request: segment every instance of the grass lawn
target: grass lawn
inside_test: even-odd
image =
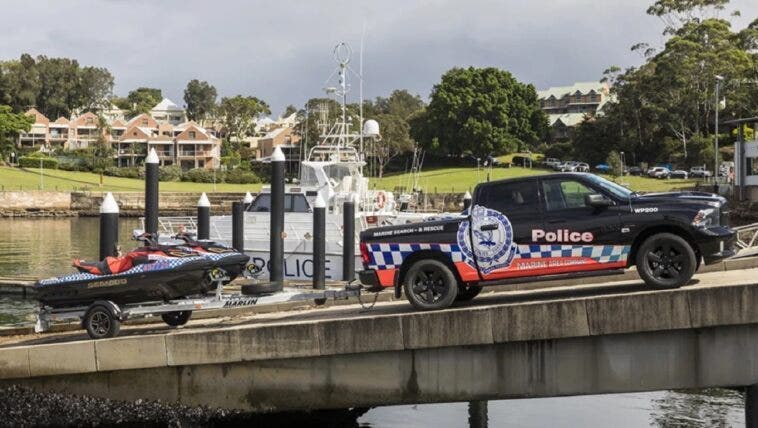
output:
[[[467,190],[472,190],[477,183],[486,181],[488,172],[490,172],[490,179],[494,180],[541,174],[547,174],[551,171],[539,169],[532,169],[516,167],[512,168],[503,168],[481,169],[477,172],[476,168],[463,167],[459,168],[447,168],[424,171],[420,174],[418,185],[427,192],[431,193],[438,192],[463,192]],[[642,192],[657,192],[675,190],[694,186],[696,180],[668,179],[656,179],[645,177],[627,176],[617,178],[613,180],[635,191]],[[371,187],[380,189],[393,190],[397,187],[412,188],[411,174],[397,174],[383,177],[382,179],[371,179]]]
[[[100,175],[87,172],[80,172],[45,169],[43,173],[44,190],[51,191],[144,191],[144,180],[102,176],[104,186],[100,187]],[[260,190],[261,184],[230,184],[220,183],[215,186],[211,183],[173,182],[160,182],[160,191],[177,192],[242,192],[249,191],[254,192]],[[25,170],[7,167],[0,167],[0,190],[40,190],[40,177],[39,170]]]

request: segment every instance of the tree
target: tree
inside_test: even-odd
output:
[[[606,161],[607,165],[610,167],[609,172],[613,177],[617,177],[623,175],[623,165],[621,157],[618,151],[612,150],[608,155]]]
[[[374,117],[380,123],[382,139],[373,143],[370,150],[377,162],[379,178],[382,178],[385,166],[394,158],[399,155],[413,150],[414,143],[410,136],[410,126],[402,117],[391,114],[380,114]]]
[[[78,82],[79,104],[84,111],[98,112],[110,108],[110,98],[112,97],[114,82],[114,77],[107,69],[95,67],[83,67],[80,72]]]
[[[189,119],[196,121],[201,121],[209,116],[212,112],[216,103],[217,93],[216,88],[205,81],[201,81],[194,79],[188,83],[184,92],[184,100],[186,104],[186,112]]]
[[[28,116],[22,113],[13,113],[12,108],[6,105],[0,105],[0,150],[4,153],[13,148],[14,138],[16,136],[21,132],[28,132],[35,120],[31,115]]]
[[[219,115],[229,140],[235,140],[239,148],[242,138],[253,134],[256,118],[263,114],[271,114],[270,109],[267,103],[255,97],[238,95],[233,97],[223,97],[218,107]]]
[[[388,98],[377,97],[374,103],[373,110],[377,113],[394,115],[403,119],[407,120],[416,113],[424,109],[424,103],[420,96],[410,94],[406,89],[394,90]]]
[[[534,85],[519,83],[509,72],[493,68],[470,68],[453,68],[444,74],[440,83],[434,86],[430,98],[430,102],[424,114],[411,120],[411,135],[425,147],[439,152],[458,155],[468,153],[481,157],[514,152],[520,149],[536,145],[547,132],[547,120],[539,105]]]
[[[282,117],[288,117],[294,113],[296,113],[298,110],[295,106],[290,104],[285,109],[282,115]]]
[[[129,104],[127,113],[130,118],[138,115],[142,113],[147,113],[162,100],[162,89],[142,87],[137,88],[137,89],[130,91],[127,96],[127,100]]]

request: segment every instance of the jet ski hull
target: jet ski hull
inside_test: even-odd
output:
[[[85,306],[99,300],[108,300],[118,304],[125,304],[155,301],[164,301],[207,292],[211,285],[207,279],[207,273],[215,267],[215,262],[204,257],[189,257],[191,258],[175,259],[167,258],[136,266],[119,274],[105,275],[98,275],[83,273],[41,280],[35,285],[37,298],[44,305],[55,308],[79,306]]]

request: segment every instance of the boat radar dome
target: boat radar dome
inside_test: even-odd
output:
[[[285,161],[285,156],[283,152],[279,146],[276,146],[271,156],[271,161],[276,162],[281,162]]]
[[[249,204],[253,202],[253,198],[250,192],[248,190],[245,195],[242,203]]]
[[[380,137],[380,133],[378,121],[371,119],[364,122],[363,128],[363,135],[370,137]]]
[[[145,163],[157,164],[159,163],[159,159],[157,153],[154,148],[151,148],[149,153],[145,160]]]
[[[108,192],[104,198],[102,203],[100,207],[100,213],[105,214],[115,214],[119,213],[119,207],[116,201],[111,192]]]

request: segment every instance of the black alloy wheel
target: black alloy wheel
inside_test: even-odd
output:
[[[84,324],[89,336],[93,339],[97,339],[115,337],[118,333],[120,329],[120,321],[114,317],[110,310],[104,306],[98,305],[89,309],[85,315],[84,320]]]
[[[161,317],[166,324],[173,327],[181,326],[187,323],[191,317],[193,311],[175,311],[161,314]]]
[[[429,310],[442,309],[451,305],[455,300],[458,293],[458,285],[454,275],[448,266],[438,260],[429,259],[418,261],[411,266],[404,279],[404,290],[407,298],[414,307],[421,310]]]
[[[636,260],[637,268],[642,279],[650,286],[656,288],[678,288],[688,282],[694,274],[697,263],[694,251],[689,243],[680,236],[668,233],[660,233],[647,238],[640,247],[637,253]]]

